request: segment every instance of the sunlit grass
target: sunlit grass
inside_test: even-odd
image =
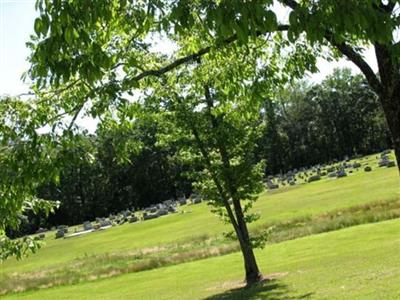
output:
[[[136,224],[128,224],[75,238],[54,240],[54,232],[46,234],[46,245],[36,254],[22,261],[8,260],[0,266],[0,291],[32,289],[63,284],[74,284],[79,282],[120,275],[126,273],[142,271],[238,251],[237,245],[226,240],[222,233],[232,229],[225,225],[209,212],[209,208],[203,204],[182,207],[180,213]],[[400,184],[397,168],[378,168],[375,156],[360,161],[364,164],[368,163],[375,169],[367,174],[363,168],[345,178],[337,179],[324,179],[320,181],[281,189],[276,191],[262,193],[254,206],[254,211],[259,212],[262,217],[257,223],[251,225],[251,230],[259,231],[274,226],[274,230],[269,238],[271,242],[278,242],[307,235],[339,229],[351,226],[399,217]]]
[[[132,273],[111,278],[78,284],[5,296],[4,300],[19,299],[39,300],[54,299],[62,300],[67,299],[144,299],[148,300],[179,299],[207,299],[211,300],[258,299],[385,299],[398,299],[400,294],[400,258],[399,254],[400,240],[400,220],[390,221],[358,226],[272,245],[256,253],[262,272],[273,280],[249,290],[242,289],[243,270],[241,254],[238,253],[136,273]]]

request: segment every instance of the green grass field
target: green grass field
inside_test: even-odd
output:
[[[47,233],[46,244],[38,253],[21,261],[9,260],[0,265],[0,289],[8,284],[8,289],[18,290],[17,283],[47,272],[64,272],[68,277],[67,269],[79,268],[82,278],[69,283],[59,282],[63,286],[1,296],[5,299],[215,299],[266,299],[267,293],[273,299],[342,299],[349,294],[350,298],[373,299],[378,295],[383,299],[398,299],[400,289],[395,288],[400,282],[399,266],[400,262],[400,222],[396,220],[353,227],[346,229],[273,244],[257,252],[262,270],[266,275],[271,274],[273,280],[252,290],[231,290],[240,286],[243,270],[241,258],[235,247],[222,252],[220,248],[226,244],[221,234],[230,229],[209,212],[209,208],[204,204],[181,207],[185,212],[135,224],[128,224],[76,238],[54,240],[54,233]],[[367,173],[361,170],[345,178],[333,180],[329,179],[270,192],[264,192],[254,206],[254,211],[260,212],[262,218],[250,227],[254,230],[261,230],[267,224],[274,224],[307,218],[313,222],[319,222],[320,216],[330,212],[349,209],[347,215],[352,216],[352,208],[370,203],[400,201],[400,184],[397,168],[375,168],[375,155],[361,161],[373,166],[373,172]],[[125,268],[124,275],[112,274],[114,265],[131,263],[133,259],[142,262],[140,255],[151,253],[154,257],[167,254],[183,253],[189,245],[194,256],[163,263],[147,260],[142,269]],[[102,267],[106,278],[83,276],[90,265],[97,268]],[[351,224],[367,223],[396,217],[400,210],[398,206],[391,206],[391,216],[378,219],[369,218],[365,221]],[[209,253],[198,252],[207,246]],[[387,210],[386,206],[381,206],[380,213]],[[45,283],[38,281],[38,286],[45,287]],[[50,286],[58,284],[54,281]]]
[[[357,299],[400,299],[400,220],[364,225],[276,244],[256,253],[263,272],[273,280],[250,290],[241,289],[243,273],[241,255],[237,253],[138,273],[134,273],[97,281],[5,296],[4,299],[27,299],[31,300],[58,299],[192,299]]]

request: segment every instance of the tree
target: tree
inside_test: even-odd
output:
[[[278,43],[293,43],[304,38],[313,46],[328,46],[338,55],[345,56],[357,66],[365,76],[370,86],[379,97],[391,133],[398,163],[400,159],[400,93],[399,42],[395,40],[394,34],[400,23],[396,9],[397,0],[338,1],[334,0],[307,1],[283,0],[244,1],[238,0],[206,1],[169,1],[149,0],[141,2],[117,1],[51,1],[37,0],[37,6],[42,15],[35,22],[36,37],[31,44],[33,51],[30,75],[35,78],[38,85],[65,83],[80,85],[84,81],[91,84],[97,95],[103,97],[114,93],[128,91],[137,86],[139,81],[151,76],[159,76],[184,64],[191,63],[216,48],[222,48],[226,45],[251,44],[257,37],[268,36],[272,33],[285,31]],[[161,32],[173,39],[177,36],[187,41],[179,52],[180,56],[162,63],[165,59],[151,55],[149,39],[156,32]],[[361,48],[366,45],[372,45],[375,50],[379,68],[379,75],[375,74],[362,55]],[[279,5],[291,10],[288,24],[278,22],[278,13]],[[295,64],[307,64],[311,58],[299,55]],[[291,75],[297,71],[292,68],[287,76]],[[271,43],[265,43],[268,48]]]
[[[184,68],[176,72],[172,72],[160,80],[153,83],[151,93],[143,97],[143,115],[155,114],[155,118],[164,128],[164,132],[159,135],[160,144],[177,144],[181,156],[194,164],[200,163],[201,169],[193,174],[195,189],[214,207],[214,211],[224,220],[231,224],[243,255],[246,282],[249,286],[261,280],[262,276],[252,248],[263,246],[266,234],[255,236],[250,234],[247,224],[258,219],[258,215],[249,212],[263,186],[262,181],[264,170],[264,162],[255,160],[254,149],[263,125],[261,114],[261,108],[271,83],[264,77],[265,65],[258,65],[257,56],[261,55],[255,47],[244,52],[244,48],[205,57],[199,66]],[[133,121],[141,118],[139,114]]]
[[[54,154],[57,150],[52,147],[53,139],[52,135],[38,135],[35,128],[41,123],[41,119],[31,114],[32,102],[9,98],[5,98],[0,101],[0,188],[0,261],[12,256],[19,258],[30,252],[34,252],[41,246],[40,242],[30,237],[14,240],[9,239],[5,233],[6,228],[17,229],[21,221],[21,217],[29,212],[38,213],[43,211],[47,216],[58,204],[35,197],[36,186],[45,180],[54,179],[56,172],[49,169]],[[28,141],[28,136],[33,139]]]

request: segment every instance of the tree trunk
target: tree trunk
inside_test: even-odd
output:
[[[245,277],[246,285],[249,286],[261,280],[262,276],[259,270],[253,250],[251,246],[248,229],[244,219],[243,211],[239,200],[234,200],[235,215],[230,206],[227,195],[224,191],[221,183],[217,176],[214,174],[209,155],[206,149],[194,124],[190,124],[197,144],[209,170],[212,176],[212,178],[217,187],[219,193],[223,202],[229,218],[238,239],[243,257],[245,270]]]
[[[376,91],[379,97],[391,135],[396,157],[398,169],[400,173],[400,69],[400,63],[397,57],[394,57],[391,51],[392,45],[384,45],[377,43],[374,46],[378,65],[381,84],[381,88]]]
[[[380,99],[384,112],[389,129],[391,133],[392,141],[395,153],[397,163],[397,167],[400,174],[400,90],[399,93],[394,93],[392,97],[388,98],[380,97]]]
[[[246,275],[246,284],[248,287],[262,280],[262,275],[260,271],[259,270],[253,250],[249,244],[244,244],[241,248],[244,259],[244,263]]]
[[[227,192],[230,196],[232,200],[234,208],[234,216],[225,194],[226,193],[221,193],[227,211],[231,222],[238,238],[243,257],[246,276],[245,280],[247,286],[250,286],[262,279],[262,276],[259,270],[251,243],[248,230],[240,200],[237,196],[237,190],[233,180],[229,174],[231,168],[229,155],[223,140],[221,140],[219,136],[216,137],[217,147],[220,155],[224,170],[224,174]],[[212,127],[217,133],[220,126],[219,121],[214,116],[212,112],[213,105],[213,99],[211,95],[209,86],[205,84],[204,88],[206,101],[208,111],[208,115]]]
[[[239,200],[233,200],[234,209],[238,225],[238,229],[240,230],[241,239],[239,239],[241,249],[244,261],[246,286],[250,286],[258,282],[262,279],[262,275],[258,267],[254,253],[251,243],[248,230],[247,225],[245,221],[243,211]]]

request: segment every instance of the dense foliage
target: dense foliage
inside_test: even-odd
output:
[[[30,44],[33,50],[31,74],[38,88],[55,87],[68,83],[85,92],[89,87],[91,98],[96,95],[96,102],[102,107],[109,105],[112,98],[139,87],[141,82],[152,76],[159,77],[185,64],[192,63],[216,50],[239,45],[253,45],[260,40],[267,41],[262,47],[271,48],[274,44],[293,45],[304,42],[315,51],[301,51],[301,55],[293,55],[293,64],[283,72],[289,78],[301,74],[301,67],[311,70],[314,58],[326,54],[324,49],[329,48],[329,58],[345,57],[359,68],[369,85],[379,97],[392,138],[397,159],[400,163],[400,42],[396,33],[400,25],[399,0],[354,0],[344,1],[328,0],[312,1],[280,0],[244,1],[238,0],[206,1],[199,0],[193,1],[180,0],[174,1],[148,0],[144,1],[59,1],[37,0],[37,6],[42,15],[35,22],[36,36]],[[171,58],[157,54],[152,51],[154,44],[153,36],[160,34],[178,42],[178,49]],[[362,55],[364,46],[371,46],[375,51],[378,68],[378,75]],[[268,75],[277,77],[276,69]]]
[[[0,206],[0,261],[10,256],[20,257],[28,252],[35,251],[40,247],[39,243],[30,237],[26,237],[22,240],[10,240],[5,233],[7,228],[18,228],[24,214],[31,213],[37,214],[41,211],[46,217],[58,203],[46,201],[36,196],[37,187],[57,178],[54,164],[57,154],[57,148],[53,148],[55,135],[49,134],[39,135],[35,130],[43,124],[41,118],[35,118],[32,101],[22,101],[18,99],[4,98],[0,102]],[[34,178],[34,180],[27,180],[27,178]],[[33,138],[29,142],[28,137]]]

